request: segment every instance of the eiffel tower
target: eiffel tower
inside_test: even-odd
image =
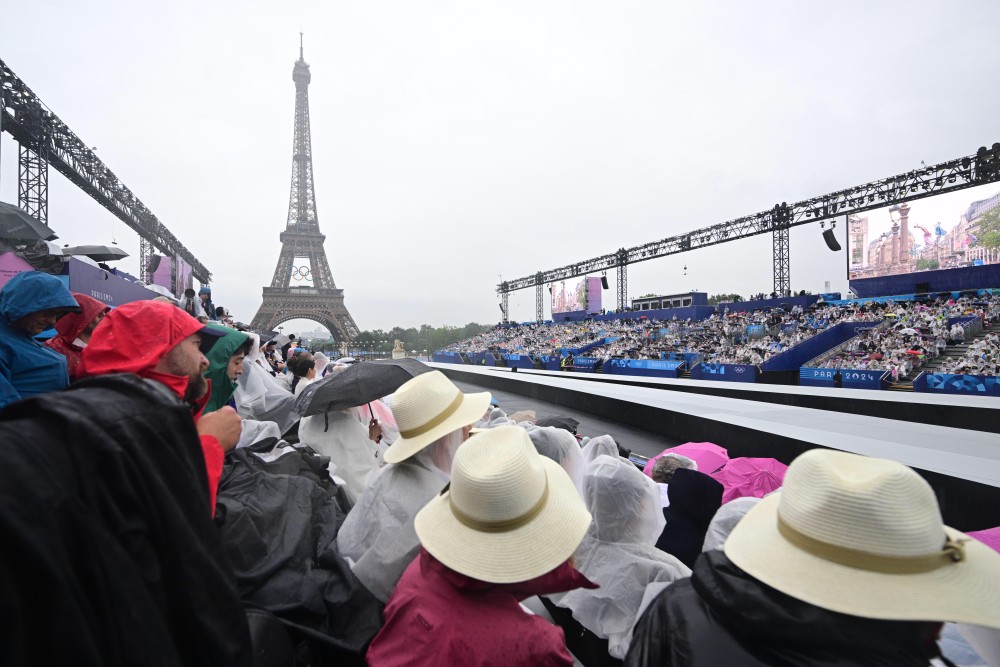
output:
[[[270,332],[283,322],[293,319],[310,319],[323,325],[339,343],[349,341],[358,335],[358,328],[344,304],[343,290],[336,287],[323,246],[326,237],[319,230],[312,169],[308,89],[311,78],[310,70],[304,59],[300,34],[300,57],[293,67],[293,79],[296,89],[295,122],[292,177],[286,230],[280,234],[281,252],[270,286],[263,287],[263,302],[251,324],[253,331]],[[293,278],[312,281],[312,286],[295,286],[291,284]],[[308,267],[301,263],[296,267],[296,259],[308,259]]]

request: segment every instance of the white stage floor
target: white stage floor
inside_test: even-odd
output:
[[[824,410],[796,407],[677,391],[668,391],[613,382],[575,379],[564,373],[501,369],[431,363],[436,367],[466,374],[462,380],[474,384],[473,376],[502,374],[504,381],[547,385],[585,394],[623,401],[691,415],[704,419],[779,435],[825,447],[896,460],[913,467],[1000,488],[1000,435],[979,431],[924,424]],[[1000,419],[1000,400],[979,397],[935,396],[840,389],[836,391],[868,395],[877,393],[877,400],[933,403],[939,405],[973,405],[995,411],[995,419]],[[826,396],[830,390],[806,387],[785,387],[755,384],[748,387],[757,391],[813,391]],[[695,381],[639,378],[643,382],[687,383]],[[619,421],[628,423],[628,415],[624,413]],[[505,386],[508,391],[516,391],[515,387]]]

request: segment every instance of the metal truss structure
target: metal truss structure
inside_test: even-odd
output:
[[[56,116],[4,62],[0,59],[0,124],[20,145],[19,172],[19,205],[47,224],[47,183],[48,165],[52,165],[64,176],[121,220],[152,246],[170,257],[179,257],[191,265],[193,275],[204,284],[210,281],[211,273],[153,214],[67,125]],[[139,260],[144,265],[149,257]]]
[[[779,204],[768,210],[634,247],[627,248],[572,264],[500,283],[495,290],[505,302],[507,293],[536,286],[540,276],[543,284],[617,268],[617,305],[619,309],[627,307],[627,265],[767,233],[774,233],[774,288],[780,294],[786,294],[790,288],[788,232],[790,228],[959,190],[1000,180],[1000,142],[989,148],[980,148],[975,155],[958,158],[851,188],[811,198],[792,204]]]
[[[339,342],[350,341],[359,334],[358,328],[344,304],[343,290],[336,287],[324,248],[325,237],[319,229],[313,177],[308,91],[311,74],[300,42],[300,57],[293,67],[293,78],[296,88],[295,123],[293,146],[293,166],[286,229],[280,236],[282,247],[270,287],[263,287],[263,301],[250,326],[260,332],[273,331],[280,323],[293,319],[311,319],[324,325]],[[313,284],[308,287],[293,287],[290,281],[294,278],[310,277]],[[309,259],[309,272],[295,268],[295,259]]]

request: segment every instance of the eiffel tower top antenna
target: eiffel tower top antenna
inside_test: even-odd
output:
[[[301,32],[300,30],[300,60],[304,60],[303,34],[302,30]]]

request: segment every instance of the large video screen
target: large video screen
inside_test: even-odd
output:
[[[932,270],[1000,263],[1000,249],[995,244],[1000,238],[1000,185],[990,184],[848,216],[848,272],[850,280]]]
[[[602,306],[602,284],[600,278],[583,278],[573,280],[552,282],[551,297],[551,311],[553,315],[578,312],[599,313]]]
[[[585,311],[587,307],[587,278],[581,278],[576,280],[564,281],[559,281],[552,284],[552,294],[551,311],[554,315],[562,313]]]

